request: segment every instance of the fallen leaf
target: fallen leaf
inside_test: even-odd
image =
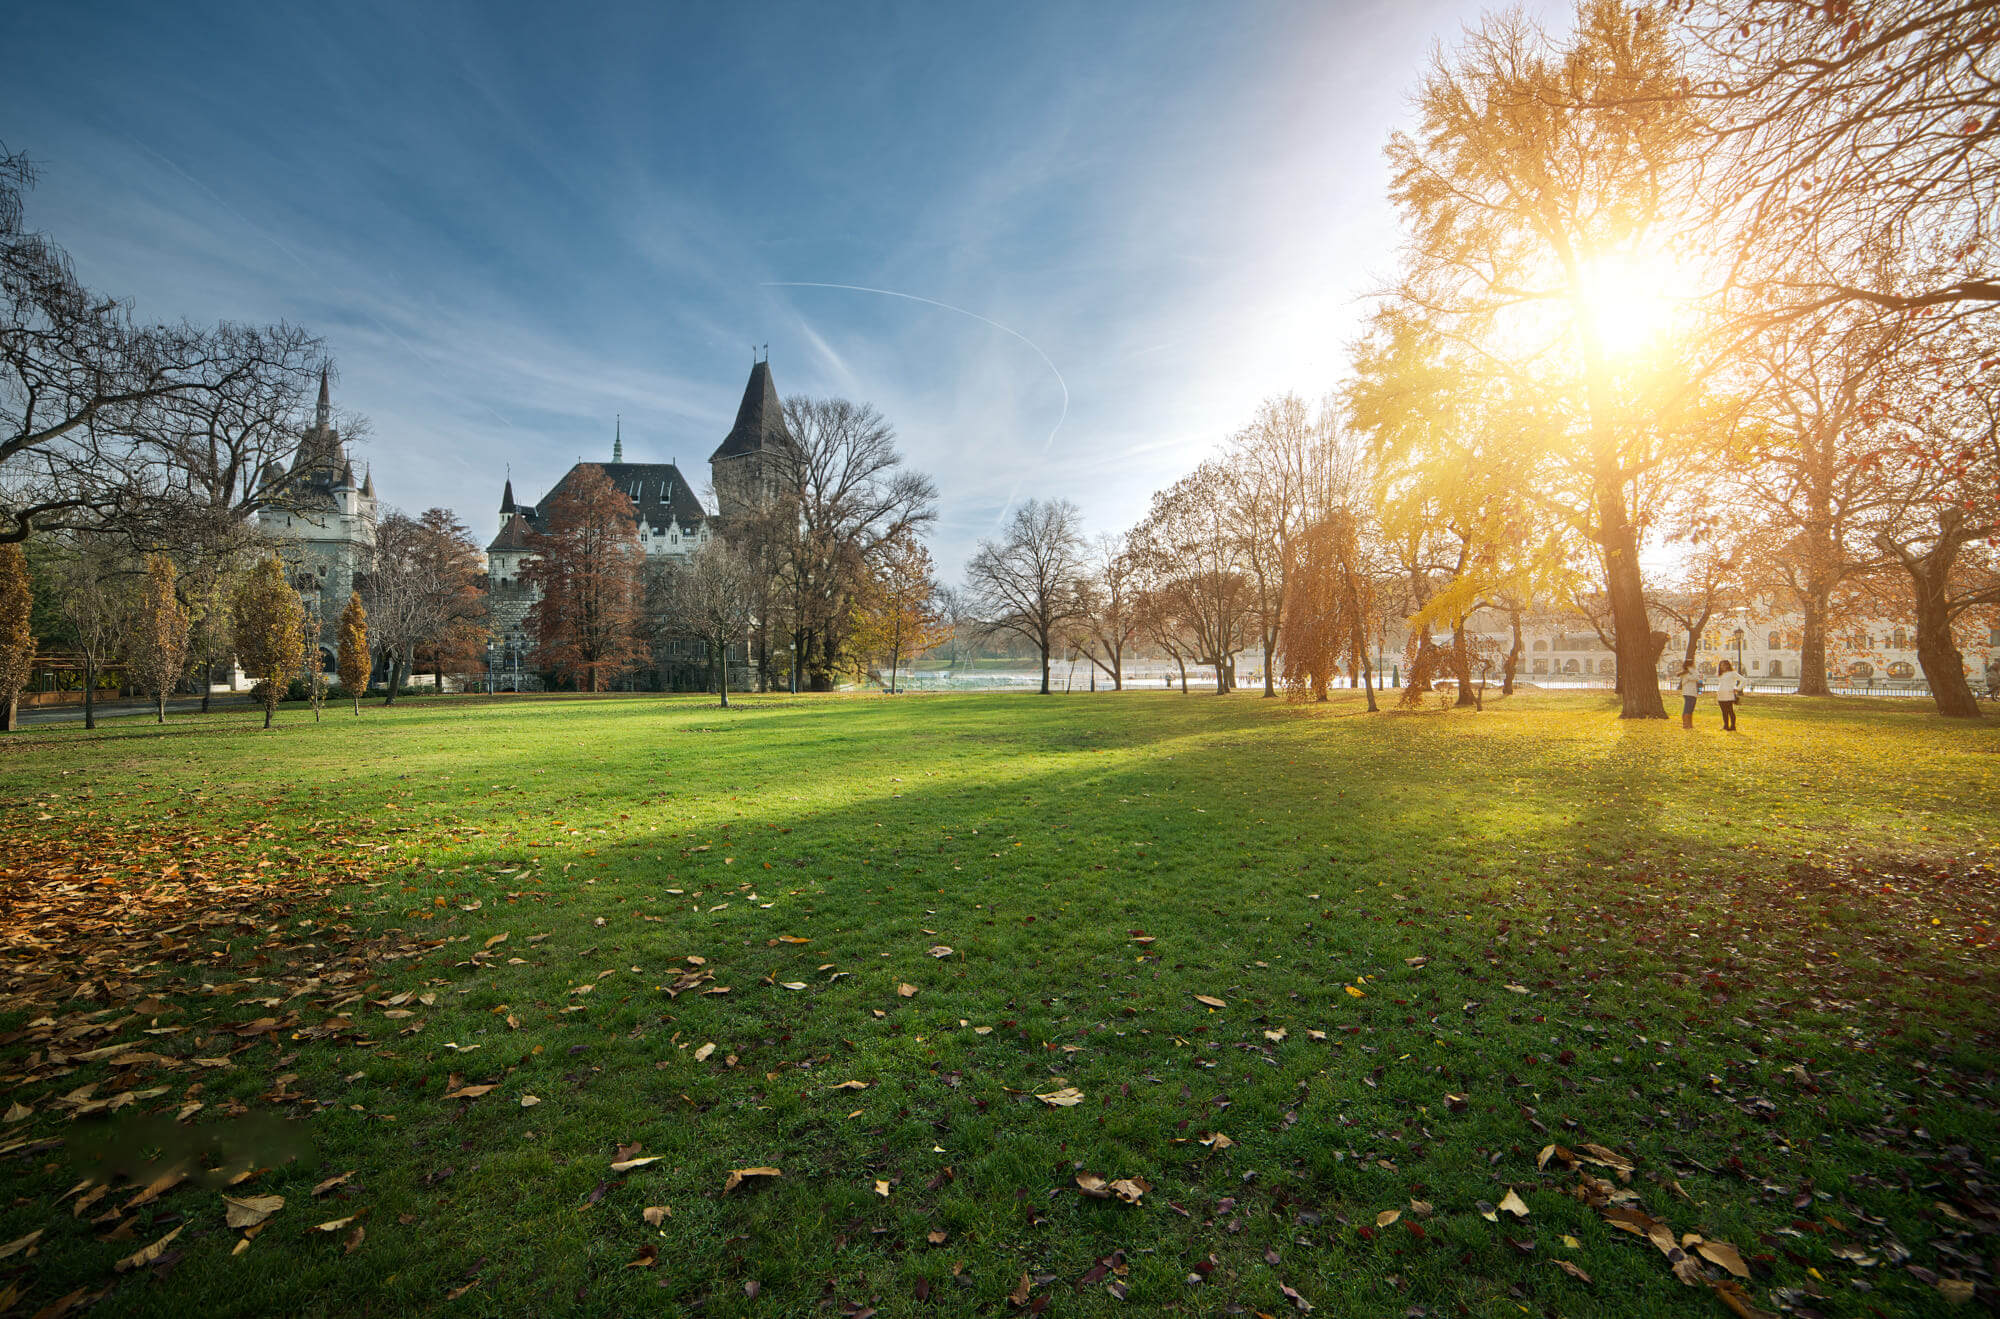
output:
[[[624,1268],[651,1268],[657,1264],[658,1256],[657,1246],[651,1243],[647,1243],[640,1246],[633,1259],[626,1264]]]
[[[357,1170],[351,1170],[345,1173],[324,1180],[312,1189],[311,1195],[316,1198],[321,1196],[334,1189],[347,1183],[355,1174]]]
[[[657,1227],[667,1218],[671,1216],[672,1210],[666,1206],[648,1206],[642,1212],[642,1217],[648,1225]]]
[[[1080,1104],[1084,1097],[1083,1092],[1071,1085],[1046,1094],[1038,1094],[1033,1096],[1048,1105],[1066,1107]]]
[[[805,990],[809,986],[804,982],[781,982],[779,987],[791,991],[798,991]]]
[[[1226,1008],[1227,1004],[1225,1000],[1205,994],[1193,994],[1195,1000],[1209,1007],[1219,1009]]]
[[[116,1262],[114,1266],[116,1272],[124,1272],[149,1265],[158,1260],[168,1246],[186,1228],[184,1223],[153,1243]]]
[[[1955,1306],[1967,1304],[1975,1297],[1975,1285],[1971,1280],[1943,1278],[1936,1283],[1936,1289],[1946,1302]]]
[[[906,983],[898,983],[897,990],[898,996],[905,998],[913,998],[920,992],[917,986]]]
[[[858,1080],[848,1080],[833,1085],[828,1088],[837,1091],[850,1090],[863,1090],[868,1088],[869,1083]]]
[[[1377,1227],[1387,1227],[1397,1222],[1401,1216],[1401,1211],[1397,1209],[1388,1209],[1378,1213],[1375,1221]]]
[[[315,1224],[313,1230],[328,1233],[336,1232],[354,1222],[357,1215],[348,1216]]]
[[[1032,1279],[1029,1274],[1023,1273],[1016,1287],[1008,1294],[1009,1303],[1018,1307],[1026,1304],[1032,1289]]]
[[[1362,997],[1366,996],[1364,991],[1357,987],[1352,985],[1348,985],[1343,987],[1347,994],[1354,997]]]
[[[1552,1261],[1556,1266],[1567,1274],[1587,1284],[1593,1282],[1591,1277],[1585,1270],[1566,1260],[1556,1259]]]
[[[1530,1209],[1511,1187],[1497,1208],[1501,1210],[1512,1214],[1518,1218],[1524,1218],[1530,1215]]]
[[[941,959],[951,957],[955,950],[949,946],[940,944],[933,946],[927,950],[930,956]]]
[[[875,1193],[879,1196],[886,1198],[890,1195],[890,1182],[882,1179],[876,1179],[873,1184]]]
[[[0,1259],[5,1259],[30,1247],[42,1236],[46,1229],[38,1229],[5,1245],[0,1247]]]
[[[263,1222],[285,1206],[285,1197],[278,1195],[267,1195],[241,1198],[225,1196],[227,1227],[239,1229],[253,1227]]]
[[[716,1050],[716,1045],[712,1042],[707,1042],[697,1048],[693,1055],[695,1061],[700,1062],[706,1061]]]
[[[613,1162],[609,1166],[611,1171],[622,1173],[660,1161],[665,1156],[651,1155],[623,1159]]]
[[[541,1102],[539,1098],[531,1094],[526,1094],[521,1097],[519,1101],[520,1108],[528,1108],[536,1106]]]
[[[781,1169],[774,1167],[761,1166],[732,1170],[728,1175],[723,1189],[726,1194],[749,1180],[755,1178],[774,1178],[782,1176]]]
[[[1750,1277],[1750,1272],[1737,1249],[1729,1243],[1703,1240],[1694,1247],[1702,1258],[1725,1269],[1736,1277],[1746,1279]]]
[[[461,1099],[468,1100],[475,1099],[483,1096],[498,1088],[497,1084],[463,1086],[444,1095],[445,1100]]]
[[[1206,1136],[1199,1138],[1199,1143],[1218,1151],[1233,1147],[1237,1143],[1220,1131],[1215,1131]]]

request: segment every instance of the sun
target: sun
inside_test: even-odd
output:
[[[1581,268],[1574,297],[1579,326],[1607,356],[1626,358],[1641,354],[1654,346],[1672,324],[1674,309],[1669,293],[1674,284],[1675,274],[1666,262],[1623,253],[1590,258]]]

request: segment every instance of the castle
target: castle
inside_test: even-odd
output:
[[[332,422],[328,374],[322,369],[314,424],[301,440],[290,469],[281,471],[273,464],[264,481],[283,493],[258,518],[259,527],[277,543],[290,577],[307,609],[318,618],[320,647],[326,667],[332,669],[339,616],[359,582],[372,568],[377,536],[379,505],[371,474],[365,472],[358,485],[345,441]]]
[[[499,532],[488,546],[489,661],[496,683],[517,688],[536,685],[536,676],[528,657],[534,646],[525,621],[537,594],[520,580],[523,565],[532,558],[531,535],[546,530],[543,510],[588,468],[595,468],[632,499],[639,538],[650,563],[685,558],[717,534],[719,526],[754,512],[773,496],[776,474],[773,452],[794,446],[767,360],[754,363],[732,428],[708,459],[717,509],[709,512],[675,463],[626,463],[622,448],[622,429],[616,430],[610,462],[576,464],[534,505],[517,503],[509,477],[502,492]]]

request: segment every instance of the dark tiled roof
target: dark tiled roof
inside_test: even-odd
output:
[[[711,463],[760,451],[766,447],[789,446],[793,442],[785,423],[782,406],[767,361],[754,364],[734,426],[710,459]]]
[[[526,549],[526,535],[543,529],[541,510],[562,493],[585,467],[601,470],[612,485],[634,501],[636,516],[642,523],[661,527],[671,520],[687,526],[699,523],[707,516],[696,494],[675,465],[668,463],[588,463],[574,465],[536,507],[517,506],[518,516],[505,523],[488,550]],[[506,490],[511,498],[511,481]]]

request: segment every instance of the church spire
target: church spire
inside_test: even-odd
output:
[[[316,411],[315,429],[324,433],[330,426],[330,401],[329,368],[327,364],[323,364],[320,376],[319,389]]]
[[[612,463],[622,463],[622,415],[615,414],[615,428],[614,449],[612,457]]]
[[[516,512],[517,507],[512,490],[510,476],[506,481],[504,489],[503,498],[499,511],[503,519],[512,515]]]

